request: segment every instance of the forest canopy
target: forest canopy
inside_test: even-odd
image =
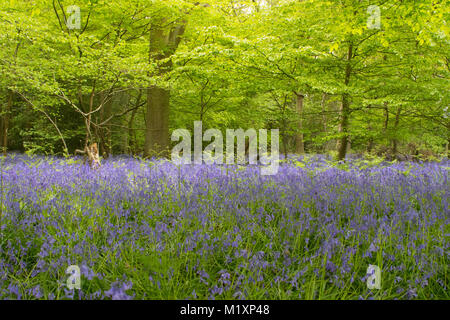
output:
[[[165,155],[171,146],[170,133],[177,128],[192,130],[194,121],[203,121],[203,129],[250,128],[280,129],[281,153],[329,153],[342,160],[349,152],[374,154],[400,158],[418,154],[447,156],[450,137],[449,101],[450,49],[448,17],[450,13],[449,1],[365,0],[243,1],[221,0],[209,1],[69,0],[35,1],[0,0],[0,103],[1,121],[0,140],[3,151],[67,155],[91,143],[98,143],[103,158],[113,154]]]

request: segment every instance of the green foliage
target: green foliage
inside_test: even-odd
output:
[[[295,136],[302,134],[307,152],[335,153],[336,143],[347,134],[351,139],[351,150],[361,153],[382,146],[403,153],[408,153],[407,146],[411,141],[437,155],[444,153],[449,140],[449,118],[443,117],[450,102],[447,92],[449,83],[449,7],[445,1],[359,1],[354,0],[336,1],[231,1],[220,0],[199,2],[184,0],[156,1],[77,1],[81,11],[81,29],[68,29],[63,18],[70,1],[50,1],[0,0],[0,98],[2,123],[9,121],[8,148],[43,153],[70,153],[83,146],[87,133],[90,140],[99,142],[102,153],[139,153],[143,147],[146,128],[146,87],[155,86],[170,89],[170,129],[192,128],[192,122],[202,119],[206,128],[279,128],[282,138],[281,147],[293,152]],[[160,61],[149,56],[150,30],[156,28],[168,32],[184,22],[186,29],[176,50]],[[369,4],[380,6],[381,29],[367,28]],[[340,107],[345,96],[350,101],[348,127],[344,132],[341,126],[343,112]],[[306,95],[301,115],[295,108],[294,92]],[[171,66],[169,72],[159,75],[156,68],[162,64]],[[87,114],[93,110],[90,133],[86,131]],[[12,106],[7,107],[11,93],[13,97]]]

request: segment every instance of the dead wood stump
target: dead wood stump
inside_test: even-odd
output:
[[[97,143],[94,143],[89,146],[86,146],[84,150],[78,150],[80,149],[75,150],[75,153],[84,154],[84,163],[88,162],[91,168],[96,169],[100,167],[101,166],[98,149]]]

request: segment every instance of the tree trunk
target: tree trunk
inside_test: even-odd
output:
[[[350,102],[348,93],[342,93],[341,113],[340,132],[342,133],[342,137],[341,137],[338,149],[338,160],[344,160],[347,152],[348,136],[348,130],[350,110]],[[351,71],[352,71],[350,62],[352,58],[353,54],[353,44],[354,43],[350,42],[347,55],[347,63],[345,71],[345,76],[344,83],[347,88],[350,81]]]
[[[450,147],[449,149],[450,145],[450,121],[447,121],[447,139],[446,150],[447,158],[449,158],[450,160]]]
[[[282,106],[282,119],[281,124],[282,122],[281,138],[282,136],[283,151],[285,159],[286,161],[288,158],[287,136],[286,132],[287,128],[286,113],[286,98]]]
[[[327,116],[327,106],[326,108],[327,93],[322,93],[321,107],[322,109],[322,129],[324,134],[326,135],[328,129]],[[326,140],[323,145],[322,148],[323,148],[323,152],[327,152],[328,150],[329,142],[331,141],[327,140]]]
[[[303,127],[303,107],[304,95],[303,95],[299,93],[295,93],[296,97],[296,111],[298,115],[299,119],[298,124],[298,129],[297,127],[298,132],[295,137],[295,149],[296,153],[300,154],[304,154],[305,153],[304,146],[303,131],[302,133]]]
[[[394,134],[396,135],[398,126],[399,124],[402,107],[400,106],[397,111],[395,116],[394,129]],[[396,136],[392,138],[392,148],[393,156],[396,157],[397,155],[398,149],[397,151],[398,145],[398,141]]]
[[[373,149],[374,141],[372,134],[370,133],[369,142],[368,140],[367,152],[370,154],[371,153]],[[370,122],[369,121],[368,127],[369,128],[367,128],[369,132],[373,131],[372,130],[372,127]]]
[[[389,122],[389,111],[388,104],[386,101],[384,104],[384,111],[385,117],[383,129],[385,134],[387,133]]]
[[[170,93],[169,89],[153,85],[147,89],[147,101],[146,126],[144,152],[144,156],[169,156],[169,124],[170,102]],[[157,75],[163,76],[171,70],[172,66],[171,60],[162,63],[161,60],[169,58],[175,51],[181,41],[181,37],[184,33],[186,21],[182,21],[181,23],[173,28],[169,34],[159,26],[154,26],[150,32],[149,51],[149,62],[155,59],[158,63]]]
[[[88,115],[85,119],[86,132],[84,149],[88,148],[90,140],[92,140],[91,125],[92,121],[92,114],[94,102],[96,83],[96,81],[94,81],[92,87],[92,88],[89,99],[89,110]],[[82,109],[82,103],[80,98],[80,109]]]
[[[96,123],[102,123],[106,121],[103,125],[96,130],[96,137],[99,142],[99,153],[106,159],[111,155],[112,151],[111,126],[111,121],[107,121],[107,119],[110,119],[113,113],[113,105],[116,100],[117,95],[121,99],[123,94],[110,95],[110,93],[106,94],[102,92],[100,95],[100,99],[99,103],[103,103],[103,107],[99,110],[99,119],[101,120]],[[121,100],[119,101],[120,105],[127,105]]]
[[[449,138],[446,144],[446,154],[448,159],[450,159],[450,147],[449,149],[450,142],[450,138]]]
[[[288,158],[287,141],[286,126],[286,120],[284,115],[283,117],[283,127],[281,131],[283,147],[283,151],[285,160],[289,159]]]
[[[166,89],[153,86],[147,90],[147,102],[145,146],[145,156],[167,156],[169,152],[169,111],[170,103],[169,105],[170,92]]]
[[[322,120],[323,132],[327,132],[327,123],[326,106],[327,95],[328,94],[324,93],[322,95],[321,108],[322,106]]]
[[[132,112],[128,123],[128,149],[130,154],[135,154],[136,152],[136,148],[135,150],[136,144],[136,136],[134,128],[134,125],[135,117],[139,109],[139,105],[141,104],[142,92],[142,90],[139,90],[138,95],[136,99],[135,108]]]
[[[6,155],[7,153],[8,139],[8,134],[9,126],[10,112],[11,112],[14,101],[14,93],[12,90],[8,90],[8,101],[5,112],[4,112],[2,124],[2,147],[3,155],[7,156]]]
[[[10,90],[8,90],[8,100],[6,108],[2,120],[2,142],[1,140],[3,154],[6,156],[7,152],[8,140],[8,133],[9,127],[10,115],[14,102],[14,91]],[[16,66],[16,62],[19,48],[21,43],[21,41],[19,41],[16,46],[13,55],[13,61],[14,67]]]
[[[347,152],[348,136],[349,111],[349,99],[348,94],[343,94],[342,99],[341,110],[341,114],[340,131],[342,134],[342,136],[339,142],[338,156],[338,160],[344,160]]]

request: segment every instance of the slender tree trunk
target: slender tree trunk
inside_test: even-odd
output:
[[[449,158],[450,160],[450,147],[449,149],[450,142],[450,138],[449,138],[446,144],[446,152],[447,158]]]
[[[447,158],[449,158],[450,160],[450,147],[449,149],[450,145],[450,121],[448,121],[447,124],[447,138],[448,136],[447,140],[446,149]]]
[[[112,136],[111,132],[112,126],[111,127],[112,121],[108,121],[104,128],[101,129],[103,139],[102,148],[102,154],[105,158],[109,157],[112,153]],[[122,92],[113,97],[108,101],[104,104],[104,114],[105,119],[110,118],[113,113],[113,108],[116,96],[119,98],[119,102],[121,106],[127,106],[127,100],[126,93]]]
[[[96,82],[94,81],[90,95],[89,102],[89,111],[87,117],[85,118],[86,132],[85,141],[85,145],[84,150],[88,147],[90,139],[91,141],[92,139],[91,126],[92,114],[94,101],[95,91]],[[79,107],[82,107],[81,103]]]
[[[282,128],[281,132],[282,138],[283,148],[285,160],[287,160],[288,156],[287,143],[287,136],[286,132],[287,128],[286,109],[286,97],[285,97],[283,105],[281,106],[282,108],[281,112],[282,114]]]
[[[384,139],[387,139],[384,141],[387,141],[386,146],[387,144],[387,149],[389,149],[388,129],[389,125],[389,106],[387,102],[384,102],[384,122],[383,127]]]
[[[383,129],[385,134],[386,134],[388,129],[389,123],[389,111],[388,104],[386,101],[384,104],[384,115],[385,113],[384,124]]]
[[[103,135],[103,128],[96,126],[94,132],[96,137],[96,141],[100,142],[99,143],[99,153],[103,155],[105,152],[105,148],[104,150],[105,143]],[[105,107],[102,107],[98,113],[97,122],[98,123],[102,123],[105,119],[104,111]],[[101,92],[100,95],[100,99],[99,103],[103,102],[105,98],[104,96],[105,96],[103,92]]]
[[[138,111],[138,109],[134,109],[136,110],[133,110],[129,121],[128,124],[128,138],[129,150],[130,154],[135,154],[136,152],[136,137],[135,133],[134,126],[135,117]]]
[[[322,109],[322,120],[323,132],[327,132],[327,123],[326,106],[327,95],[328,94],[324,93],[322,95],[321,105]]]
[[[338,160],[344,160],[347,152],[348,136],[348,130],[350,110],[350,98],[347,92],[342,94],[341,111],[341,115],[340,130],[342,134],[339,145],[338,152]],[[346,87],[349,84],[352,70],[351,65],[351,61],[353,54],[353,45],[352,41],[349,45],[347,56],[347,63],[345,72],[345,76],[344,83]]]
[[[105,130],[103,129],[102,129],[98,131],[98,135],[97,138],[101,146],[102,146],[100,150],[101,153],[104,158],[108,158],[110,154],[110,150],[108,147],[109,143],[108,138],[105,134]]]
[[[342,98],[341,107],[341,115],[340,130],[342,134],[342,136],[339,142],[338,156],[338,160],[344,160],[347,152],[348,138],[348,134],[349,112],[349,99],[348,94],[343,94]]]
[[[286,124],[286,120],[284,114],[283,116],[283,122],[282,120],[283,126],[282,131],[281,131],[284,155],[285,160],[287,160],[288,156],[287,143]]]
[[[324,134],[326,134],[328,129],[327,118],[326,111],[327,113],[326,106],[327,95],[324,91],[324,93],[322,93],[321,107],[322,111],[322,129]],[[327,141],[325,141],[322,148],[323,148],[323,152],[327,152],[329,143],[328,139]]]
[[[394,134],[396,135],[397,129],[399,124],[402,107],[400,106],[397,111],[395,116],[394,127]],[[397,151],[398,145],[398,140],[396,136],[392,139],[392,148],[393,156],[396,157],[397,155],[398,149]]]
[[[370,135],[367,148],[367,152],[370,153],[372,152],[373,148],[374,140],[371,134]],[[369,121],[368,127],[369,128],[367,128],[370,133],[372,131],[372,127],[370,122]]]
[[[3,133],[4,129],[3,130],[4,124],[4,119],[3,114],[4,112],[3,103],[0,103],[0,146],[2,149],[0,152],[3,152]]]
[[[8,90],[8,101],[5,112],[3,116],[2,135],[2,147],[3,155],[7,156],[6,155],[7,153],[8,141],[8,132],[9,128],[10,112],[11,112],[14,101],[14,93],[12,90]]]
[[[295,93],[296,97],[296,111],[298,115],[299,119],[297,128],[298,132],[295,137],[296,153],[301,154],[305,154],[304,145],[303,126],[303,109],[304,95],[303,95],[299,93]]]
[[[138,90],[138,95],[136,99],[135,108],[132,112],[128,124],[128,140],[129,150],[130,154],[135,154],[136,150],[135,151],[136,143],[136,138],[135,134],[134,125],[135,117],[139,109],[139,105],[141,104],[142,92],[142,90]]]
[[[5,112],[3,116],[2,127],[2,149],[4,155],[6,156],[8,143],[8,133],[9,127],[10,115],[14,102],[14,91],[10,90],[8,90],[8,100]],[[21,43],[21,41],[19,41],[16,46],[13,55],[13,61],[14,67],[16,66],[16,62],[19,48]]]
[[[199,119],[202,123],[203,121],[205,106],[203,94],[203,90],[205,88],[201,88],[203,89],[200,91],[200,119]]]

